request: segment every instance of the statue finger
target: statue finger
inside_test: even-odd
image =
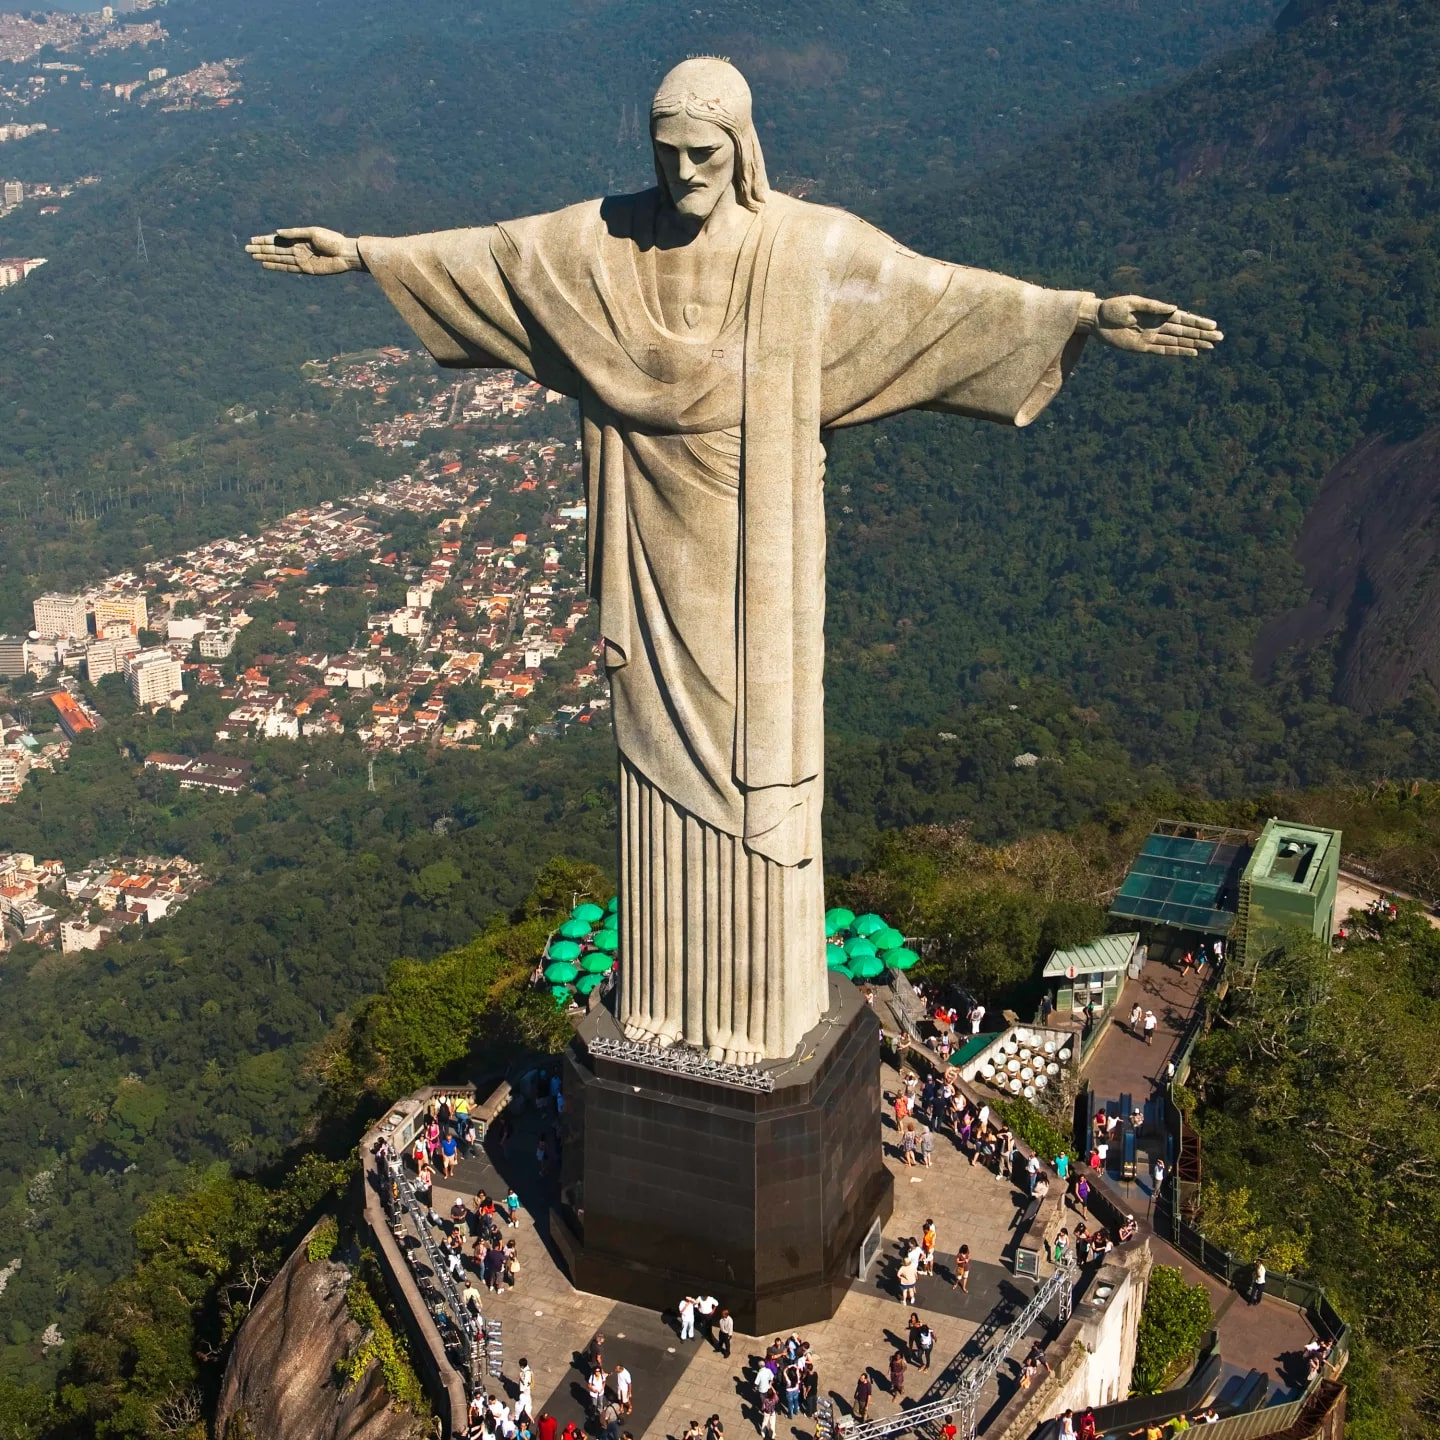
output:
[[[1208,331],[1218,330],[1218,325],[1213,319],[1181,310],[1177,310],[1170,318],[1171,323],[1195,328]]]
[[[251,236],[250,246],[274,246],[277,237],[273,233],[267,235]]]
[[[1132,311],[1138,315],[1173,317],[1178,314],[1178,307],[1170,303],[1137,296],[1128,298]]]

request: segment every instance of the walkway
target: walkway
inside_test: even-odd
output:
[[[1382,886],[1353,873],[1342,870],[1339,874],[1335,907],[1335,914],[1338,920],[1352,910],[1364,913],[1375,898],[1389,898],[1394,895],[1406,900],[1417,900],[1431,927],[1440,928],[1440,917],[1432,906],[1409,893]]]
[[[1114,1010],[1115,1019],[1100,1040],[1083,1073],[1096,1097],[1097,1108],[1117,1109],[1122,1095],[1130,1095],[1146,1114],[1137,1142],[1136,1180],[1128,1184],[1120,1178],[1119,1157],[1111,1152],[1112,1169],[1103,1182],[1114,1200],[1136,1216],[1143,1234],[1149,1234],[1156,1263],[1180,1267],[1189,1282],[1206,1284],[1217,1319],[1222,1355],[1228,1368],[1269,1370],[1273,1386],[1285,1393],[1305,1374],[1303,1347],[1314,1335],[1305,1317],[1291,1305],[1269,1297],[1253,1308],[1236,1293],[1185,1258],[1151,1226],[1153,1163],[1161,1156],[1172,1169],[1176,1158],[1169,1154],[1157,1086],[1188,1025],[1203,984],[1194,973],[1182,977],[1178,957],[1165,955],[1158,946],[1151,946],[1150,959],[1139,978],[1128,980]],[[1124,1022],[1136,1003],[1155,1012],[1158,1024],[1152,1045],[1131,1034]]]
[[[519,1285],[507,1294],[485,1296],[485,1316],[503,1321],[505,1391],[513,1401],[519,1359],[527,1358],[535,1373],[534,1400],[562,1423],[584,1420],[582,1354],[597,1331],[604,1333],[607,1369],[623,1361],[635,1378],[635,1410],[627,1426],[638,1439],[681,1436],[688,1423],[719,1413],[730,1436],[743,1437],[756,1431],[752,1378],[768,1337],[735,1337],[732,1358],[725,1358],[705,1340],[681,1345],[673,1315],[661,1316],[573,1290],[548,1243],[548,1210],[553,1188],[534,1162],[535,1141],[553,1122],[553,1113],[521,1108],[509,1156],[475,1155],[462,1164],[451,1183],[436,1179],[434,1208],[444,1217],[457,1195],[471,1203],[478,1187],[498,1197],[513,1183],[523,1205],[517,1236],[521,1264]],[[906,1168],[895,1151],[893,1122],[887,1112],[899,1077],[887,1067],[876,1096],[877,1124],[885,1138],[886,1162],[895,1177],[895,1205],[882,1252],[866,1282],[855,1281],[835,1318],[800,1330],[816,1357],[823,1393],[833,1396],[840,1414],[848,1414],[857,1377],[867,1370],[875,1383],[872,1418],[896,1408],[888,1384],[888,1361],[904,1335],[910,1308],[900,1305],[894,1281],[898,1240],[919,1233],[926,1218],[934,1218],[938,1233],[936,1276],[920,1280],[917,1310],[937,1334],[933,1377],[911,1373],[905,1395],[912,1400],[997,1308],[1023,1304],[1033,1291],[1031,1281],[1016,1282],[1004,1260],[1021,1192],[980,1165],[971,1166],[948,1138],[938,1138],[932,1168]],[[960,1243],[968,1244],[974,1257],[968,1294],[951,1289],[951,1259]],[[981,1416],[1015,1390],[1013,1364],[981,1402]],[[802,1417],[780,1424],[779,1436],[812,1439],[815,1423]]]

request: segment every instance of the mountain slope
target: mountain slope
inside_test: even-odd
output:
[[[832,540],[832,663],[857,669],[867,682],[830,690],[836,723],[859,731],[920,718],[943,697],[980,691],[986,674],[1045,675],[1070,686],[1079,704],[1101,707],[1133,754],[1223,792],[1258,782],[1326,779],[1356,769],[1425,774],[1440,767],[1431,697],[1420,691],[1369,723],[1331,703],[1333,652],[1283,656],[1269,685],[1251,676],[1258,627],[1293,608],[1306,589],[1290,547],[1327,471],[1369,435],[1411,436],[1440,416],[1440,262],[1436,242],[1440,129],[1440,7],[1338,0],[1167,89],[1086,123],[982,184],[919,200],[891,228],[916,248],[1056,284],[1154,295],[1218,317],[1228,337],[1217,353],[1188,365],[1088,353],[1065,391],[1032,430],[1016,433],[925,417],[839,441],[831,477],[845,505]]]

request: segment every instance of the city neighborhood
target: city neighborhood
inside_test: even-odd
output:
[[[583,579],[585,518],[575,441],[515,438],[496,443],[438,449],[395,478],[350,497],[294,511],[257,534],[222,538],[73,592],[51,591],[35,596],[29,635],[0,637],[0,680],[31,677],[33,726],[48,699],[60,728],[54,739],[37,738],[16,714],[7,718],[0,772],[0,801],[14,798],[29,771],[64,761],[67,743],[104,722],[92,701],[95,686],[122,685],[138,711],[178,710],[202,693],[224,702],[213,732],[217,748],[252,740],[313,740],[353,734],[372,752],[424,744],[464,746],[514,734],[545,740],[604,716],[609,704]],[[543,409],[554,393],[507,372],[443,385],[423,408],[375,425],[362,437],[388,449],[415,449],[426,430],[457,428]],[[309,366],[316,383],[386,395],[408,352],[386,350]],[[218,790],[245,788],[233,775]]]

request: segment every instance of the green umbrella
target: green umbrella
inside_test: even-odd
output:
[[[878,956],[871,954],[853,958],[850,963],[850,970],[854,978],[865,979],[876,978],[884,972],[885,964]]]
[[[863,937],[855,937],[848,941],[844,946],[847,957],[853,960],[862,957],[873,957],[876,953],[876,947],[872,941]]]
[[[591,926],[581,919],[568,919],[558,927],[558,932],[562,937],[574,940],[582,940],[589,937]]]
[[[877,951],[883,952],[901,947],[904,942],[904,936],[897,930],[888,926],[883,929],[872,933],[869,937]]]
[[[584,957],[580,964],[582,969],[591,974],[603,974],[611,968],[614,962],[612,957],[597,951],[593,951]]]
[[[827,946],[827,965],[830,970],[844,970],[848,963],[848,958],[841,946]]]
[[[576,990],[583,995],[587,995],[602,983],[603,975],[591,973],[581,976],[576,983]]]
[[[849,927],[855,922],[854,912],[844,907],[838,907],[828,910],[825,917],[828,933],[836,933]]]
[[[881,930],[887,928],[887,922],[877,914],[869,913],[859,916],[853,923],[853,928],[856,935],[864,937],[868,937]]]
[[[885,964],[897,970],[906,970],[918,963],[919,957],[915,952],[907,948],[901,947],[884,952],[882,959]]]
[[[547,959],[554,961],[572,961],[578,958],[580,954],[580,945],[574,941],[566,939],[552,940],[548,948]]]
[[[545,968],[543,973],[546,980],[556,985],[572,982],[580,972],[577,966],[568,960],[552,960]]]
[[[618,896],[612,896],[607,903],[605,908],[607,912],[614,913],[618,910]]]
[[[605,913],[601,907],[592,903],[584,903],[574,908],[572,912],[572,919],[582,922],[588,925],[592,925],[602,920]]]
[[[571,992],[568,986],[558,985],[552,987],[552,994],[559,1009],[567,1006],[572,998]]]
[[[591,943],[597,951],[601,951],[611,955],[618,949],[619,939],[616,930],[603,928],[593,933],[591,937]]]

